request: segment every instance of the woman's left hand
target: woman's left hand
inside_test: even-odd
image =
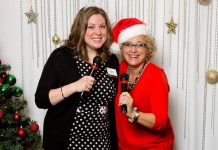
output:
[[[118,103],[119,106],[126,105],[127,107],[127,111],[126,115],[129,117],[131,117],[134,112],[133,102],[133,98],[131,96],[128,92],[122,92],[119,98],[119,105]]]

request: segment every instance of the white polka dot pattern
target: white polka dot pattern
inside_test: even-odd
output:
[[[103,150],[101,149],[107,150],[111,150],[110,131],[110,124],[108,116],[108,104],[114,100],[116,89],[115,85],[112,79],[108,76],[105,63],[102,63],[98,71],[94,75],[96,82],[93,86],[90,92],[85,94],[84,98],[79,102],[75,117],[73,118],[74,122],[72,123],[72,127],[71,129],[69,142],[68,149],[73,150]],[[80,71],[81,76],[87,75],[91,65],[80,59],[77,59],[77,64]]]

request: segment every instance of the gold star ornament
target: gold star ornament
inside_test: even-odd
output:
[[[172,33],[176,34],[175,30],[178,24],[175,23],[172,17],[171,20],[168,22],[166,24],[168,28],[168,33]]]
[[[38,14],[33,12],[32,6],[30,10],[30,11],[25,13],[25,14],[28,18],[28,24],[33,23],[31,22],[36,23]]]

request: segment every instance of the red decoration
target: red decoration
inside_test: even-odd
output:
[[[33,132],[37,132],[39,130],[39,126],[36,122],[32,122],[29,127],[29,129]]]
[[[21,128],[17,130],[17,132],[18,136],[23,137],[24,137],[26,133],[25,128],[24,130],[21,126]]]
[[[4,113],[1,109],[0,111],[0,120],[4,119],[3,118]]]
[[[2,72],[0,75],[1,78],[5,79],[8,75],[6,72]]]
[[[16,112],[13,117],[13,120],[17,122],[20,121],[21,117],[21,115],[20,114]]]
[[[8,75],[6,72],[2,72],[1,74],[0,72],[0,83],[3,83],[5,79]]]
[[[4,80],[1,76],[0,79],[0,83],[2,84]]]

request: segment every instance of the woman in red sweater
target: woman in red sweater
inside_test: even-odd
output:
[[[119,147],[120,150],[172,150],[174,142],[174,133],[168,114],[168,99],[169,87],[166,75],[165,76],[164,70],[148,60],[152,57],[153,53],[156,49],[154,38],[149,35],[149,30],[146,24],[135,18],[127,18],[119,21],[113,28],[113,34],[114,42],[111,47],[111,51],[115,53],[120,52],[123,57],[120,66],[120,75],[122,79],[119,79],[118,87],[118,91],[115,102],[116,122],[117,131]],[[125,85],[127,85],[127,89],[125,89]]]

